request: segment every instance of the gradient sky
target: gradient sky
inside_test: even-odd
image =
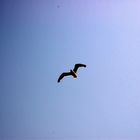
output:
[[[38,140],[57,139],[96,139],[100,140],[105,139],[110,140],[119,139],[140,139],[140,1],[138,0],[55,0],[0,0],[0,28],[1,34],[0,57],[0,138],[3,140],[27,140],[34,139]],[[74,79],[70,77],[65,78],[61,83],[57,84],[57,78],[63,71],[67,71],[73,67],[75,63],[82,63],[87,64],[87,68],[78,70],[78,79]]]

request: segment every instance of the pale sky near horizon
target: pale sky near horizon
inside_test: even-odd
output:
[[[5,140],[27,140],[34,139],[38,140],[59,139],[96,139],[100,140],[129,139],[135,140],[140,138],[140,46],[140,0],[103,0],[26,0],[1,0],[0,5],[0,24],[1,32],[0,61],[0,99],[1,103],[0,110],[0,139]],[[73,67],[75,63],[83,63],[87,65],[87,68],[81,68],[78,72],[78,78],[67,77],[59,83],[56,82],[60,74],[65,71],[69,71]]]

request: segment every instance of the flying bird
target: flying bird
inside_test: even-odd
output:
[[[79,67],[86,67],[86,65],[84,64],[75,64],[75,65],[73,69],[72,71],[72,68],[69,72],[65,72],[60,75],[57,82],[61,82],[59,81],[64,78],[66,76],[73,76],[73,78],[77,78],[77,71]]]

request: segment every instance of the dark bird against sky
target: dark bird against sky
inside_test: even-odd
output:
[[[84,64],[75,64],[74,69],[72,70],[69,71],[71,72],[66,72],[62,73],[58,79],[58,81],[59,83],[61,79],[66,76],[74,76],[72,77],[77,78],[77,71],[79,67],[86,67],[86,65]]]

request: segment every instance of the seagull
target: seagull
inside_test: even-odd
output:
[[[69,72],[63,72],[59,77],[57,82],[59,83],[62,78],[66,76],[73,76],[73,78],[77,78],[77,74],[76,73],[79,67],[87,67],[85,66],[87,65],[78,63],[77,65],[76,63],[73,69],[73,71],[71,68]]]

